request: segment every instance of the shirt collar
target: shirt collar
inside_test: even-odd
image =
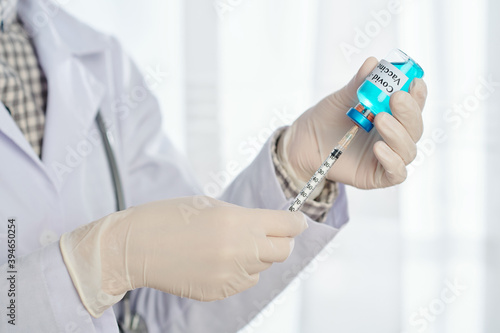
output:
[[[16,18],[17,0],[0,0],[0,33],[8,30],[10,26],[15,19]]]

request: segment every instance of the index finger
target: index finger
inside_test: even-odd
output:
[[[428,92],[427,90],[427,86],[424,80],[417,78],[415,78],[412,83],[410,87],[409,93],[415,100],[419,106],[422,112],[425,105],[425,104]]]
[[[267,236],[286,237],[295,237],[304,231],[308,226],[305,216],[299,212],[294,212],[260,209],[255,210],[256,215],[254,217],[256,221],[263,229]]]

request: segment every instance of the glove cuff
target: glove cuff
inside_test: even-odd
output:
[[[123,218],[122,214],[128,214],[124,211],[109,215],[101,219],[81,227],[71,232],[62,235],[60,241],[60,247],[63,259],[76,289],[84,306],[91,315],[96,318],[100,317],[104,311],[122,299],[126,291],[121,293],[115,294],[108,293],[103,290],[103,269],[109,269],[110,263],[103,262],[101,252],[103,241],[107,241],[105,238],[107,229],[117,220]],[[122,285],[123,281],[115,281]]]

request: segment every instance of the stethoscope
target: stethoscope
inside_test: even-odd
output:
[[[112,177],[116,204],[116,210],[120,211],[125,209],[124,192],[118,168],[112,146],[111,146],[110,141],[111,133],[106,127],[101,115],[100,111],[98,111],[96,118],[97,125],[103,142],[108,162]],[[130,302],[130,292],[127,292],[122,300],[123,310],[123,317],[117,319],[120,332],[125,333],[147,333],[148,331],[145,320],[137,313],[132,313]]]

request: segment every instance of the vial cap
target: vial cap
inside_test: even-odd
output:
[[[371,130],[374,126],[372,122],[366,117],[364,115],[354,108],[351,108],[346,114],[353,122],[367,132],[370,132]]]

